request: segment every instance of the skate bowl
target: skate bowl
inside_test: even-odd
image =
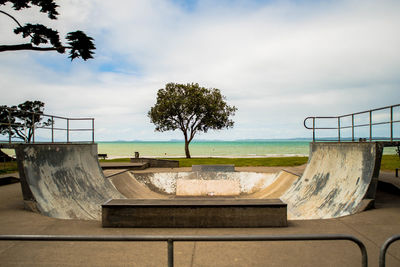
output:
[[[286,171],[275,173],[235,172],[208,172],[142,173],[125,172],[105,179],[97,160],[97,144],[23,144],[15,146],[20,174],[25,206],[48,216],[65,219],[88,219],[101,220],[101,205],[111,199],[136,199],[161,200],[165,201],[192,196],[208,199],[213,198],[217,201],[219,197],[229,197],[232,201],[250,199],[260,200],[279,199],[287,205],[288,219],[321,219],[334,218],[353,214],[359,211],[364,198],[374,199],[383,148],[379,143],[311,143],[309,162],[301,177]]]

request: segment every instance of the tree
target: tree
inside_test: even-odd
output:
[[[31,143],[34,133],[34,129],[37,128],[50,126],[52,123],[51,119],[42,122],[43,117],[44,103],[40,101],[26,101],[16,106],[9,107],[5,106],[0,106],[0,135],[11,135],[11,137],[15,137],[23,140],[28,143]]]
[[[32,24],[28,23],[22,26],[17,19],[7,12],[0,10],[0,13],[7,16],[15,22],[19,26],[13,30],[15,34],[22,34],[22,38],[30,38],[30,42],[21,44],[9,45],[0,45],[0,52],[23,50],[46,51],[56,51],[60,53],[65,53],[66,50],[69,50],[69,58],[73,59],[81,57],[85,61],[93,57],[95,46],[93,42],[93,38],[89,37],[82,31],[69,32],[66,37],[67,41],[67,45],[62,45],[58,32],[41,24]],[[25,8],[29,8],[33,5],[40,7],[40,12],[47,13],[49,19],[55,20],[59,14],[57,11],[58,6],[55,2],[55,0],[0,0],[0,6],[11,3],[13,9],[18,11]],[[51,44],[47,46],[40,46],[43,44],[47,44]]]
[[[167,83],[164,89],[158,90],[156,103],[148,113],[148,117],[156,126],[155,130],[161,132],[178,129],[182,131],[185,139],[185,150],[186,158],[190,158],[189,145],[197,132],[206,132],[211,129],[215,130],[220,129],[233,127],[234,123],[229,117],[234,115],[237,108],[234,106],[228,106],[225,101],[225,97],[221,95],[220,90],[213,88],[209,89],[199,86],[197,83],[185,84]]]

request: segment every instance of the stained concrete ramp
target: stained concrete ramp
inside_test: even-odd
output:
[[[379,173],[380,164],[383,148],[377,143],[310,143],[310,156],[308,164],[301,178],[294,182],[292,186],[281,196],[281,200],[288,204],[288,219],[322,219],[339,217],[356,213],[361,202],[367,193],[373,195],[376,189],[375,182]]]
[[[123,194],[126,198],[135,199],[162,199],[170,197],[167,195],[155,192],[150,189],[142,183],[138,182],[132,174],[128,171],[121,173],[113,176],[109,179],[119,192]]]
[[[277,174],[277,175],[273,183],[257,192],[254,193],[249,195],[246,195],[243,197],[248,198],[271,199],[276,198],[280,198],[293,184],[293,183],[299,179],[299,176],[290,172],[283,170]]]
[[[109,199],[120,198],[124,198],[108,180],[104,176],[97,159],[97,144],[22,144],[15,147],[18,163],[25,206],[33,210],[38,210],[43,214],[52,217],[66,219],[94,219],[99,220],[101,217],[101,205]]]

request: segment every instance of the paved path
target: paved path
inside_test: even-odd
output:
[[[0,187],[0,234],[105,235],[248,235],[323,234],[350,234],[360,239],[367,247],[370,266],[377,266],[380,247],[387,238],[400,232],[400,195],[378,191],[376,209],[350,216],[335,219],[321,220],[289,221],[289,228],[262,228],[188,229],[142,228],[130,229],[102,228],[100,221],[66,220],[52,218],[24,210],[20,184],[13,184]],[[314,241],[310,242],[226,242],[222,243],[202,242],[194,242],[176,243],[175,248],[175,266],[360,266],[360,252],[354,244],[347,241]],[[102,243],[54,242],[32,242],[0,241],[0,266],[7,266],[166,266],[167,262],[166,244],[162,242]],[[387,266],[400,266],[400,241],[390,247],[387,257]],[[259,168],[268,171],[273,169]]]

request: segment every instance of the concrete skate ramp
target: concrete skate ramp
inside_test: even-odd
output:
[[[292,186],[281,196],[281,200],[288,204],[288,219],[322,219],[339,217],[352,214],[356,212],[362,200],[367,194],[373,197],[376,189],[375,184],[377,178],[379,174],[380,163],[383,149],[378,143],[310,143],[310,156],[308,164],[301,178],[294,182]]]
[[[124,198],[108,180],[104,176],[97,159],[97,144],[22,144],[15,147],[18,163],[25,206],[33,210],[38,210],[43,214],[52,217],[66,219],[93,219],[100,220],[101,216],[101,205],[109,199],[120,198]]]
[[[137,181],[129,171],[116,175],[110,178],[109,179],[119,192],[127,198],[136,199],[162,199],[170,197],[164,194],[158,193],[151,190],[145,185]]]
[[[299,179],[299,176],[284,170],[283,170],[278,173],[278,174],[275,179],[273,183],[272,183],[267,187],[259,191],[249,195],[243,197],[247,198],[272,199],[279,198],[293,185],[293,183]]]

